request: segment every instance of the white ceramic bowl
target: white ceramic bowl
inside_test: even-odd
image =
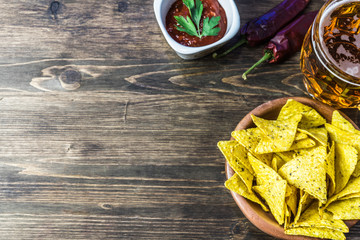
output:
[[[212,44],[200,47],[190,47],[182,45],[175,41],[168,33],[165,26],[166,22],[166,16],[171,6],[176,0],[154,0],[154,10],[157,21],[163,34],[165,38],[168,43],[181,58],[186,59],[194,59],[202,57],[209,54],[222,46],[236,35],[239,30],[240,26],[240,16],[235,3],[234,0],[218,0],[220,4],[224,9],[226,14],[227,20],[227,30],[223,38]]]

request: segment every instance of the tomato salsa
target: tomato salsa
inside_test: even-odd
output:
[[[183,0],[177,0],[171,7],[166,17],[166,30],[174,40],[183,45],[193,47],[198,47],[208,45],[217,41],[222,38],[225,34],[227,27],[227,22],[226,15],[224,10],[217,0],[202,0],[203,5],[203,9],[202,20],[209,17],[221,16],[218,26],[221,29],[217,36],[207,36],[200,38],[196,36],[191,36],[184,32],[177,30],[176,27],[177,22],[174,16],[182,16],[184,17],[189,16],[189,9],[183,4]],[[202,21],[200,23],[200,29],[202,29]]]

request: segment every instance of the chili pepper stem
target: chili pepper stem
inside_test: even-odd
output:
[[[235,49],[246,43],[247,43],[247,41],[245,37],[243,36],[237,43],[230,48],[224,52],[220,54],[215,53],[214,52],[212,56],[214,59],[219,58],[220,58],[226,55]]]
[[[262,58],[252,66],[245,72],[243,73],[242,78],[245,80],[247,80],[247,74],[249,74],[252,70],[265,61],[269,60],[269,59],[273,58],[273,56],[272,52],[265,52]]]

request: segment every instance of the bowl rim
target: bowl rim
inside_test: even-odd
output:
[[[231,25],[228,29],[223,37],[217,41],[211,44],[205,46],[197,47],[191,47],[182,45],[174,40],[169,34],[166,29],[163,21],[162,20],[163,15],[161,9],[162,3],[170,0],[154,0],[154,4],[153,4],[155,16],[162,33],[171,48],[177,52],[183,55],[190,55],[202,52],[215,47],[220,46],[224,44],[231,39],[236,35],[240,28],[240,15],[237,7],[234,0],[225,0],[231,5],[232,15],[232,20]],[[174,2],[177,0],[173,0]],[[225,8],[225,12],[227,13]]]
[[[266,213],[260,206],[252,202],[232,191],[230,191],[233,198],[237,205],[248,220],[259,229],[269,235],[280,239],[293,240],[313,240],[318,238],[296,235],[286,235],[283,227],[279,225],[270,213]],[[292,99],[309,106],[315,109],[322,115],[319,109],[324,109],[331,112],[338,110],[342,116],[350,122],[355,128],[359,130],[359,127],[345,114],[337,109],[316,100],[305,97],[285,97],[268,101],[258,106],[248,113],[237,125],[234,130],[242,130],[250,127],[252,123],[251,115],[261,116],[279,109],[285,104],[287,100]],[[230,166],[226,160],[225,167],[226,179],[229,179],[234,173],[233,169]],[[356,224],[360,220],[345,220],[345,224],[350,228]],[[229,140],[235,140],[232,136]],[[328,123],[330,119],[326,119]]]

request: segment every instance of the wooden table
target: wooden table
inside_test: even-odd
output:
[[[216,146],[217,141],[229,139],[231,132],[242,117],[253,108],[272,99],[291,96],[306,96],[299,67],[299,54],[278,65],[264,64],[253,72],[247,81],[241,79],[242,73],[262,56],[262,47],[252,48],[244,47],[219,60],[213,60],[210,56],[194,61],[185,61],[179,58],[166,43],[155,20],[152,0],[113,0],[9,1],[1,0],[0,5],[0,142],[0,239],[274,239],[259,230],[248,221],[237,207],[228,190],[224,188],[224,159]],[[263,13],[281,1],[277,0],[252,1],[248,0],[237,0],[242,23]],[[359,223],[347,235],[348,239],[360,239]],[[344,110],[356,123],[360,123],[358,110]],[[307,10],[318,9],[323,1],[312,1]]]

